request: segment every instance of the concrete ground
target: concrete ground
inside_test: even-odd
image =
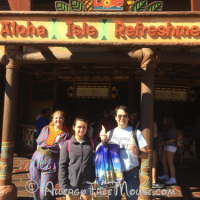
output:
[[[166,186],[162,189],[161,190],[163,191],[156,190],[158,191],[153,190],[153,198],[157,200],[165,200],[170,198],[170,200],[188,200],[200,198],[200,167],[197,166],[197,162],[195,162],[189,161],[191,162],[186,162],[182,163],[188,168],[177,168],[176,166],[176,171],[177,185],[167,186]],[[29,170],[31,154],[23,154],[25,153],[21,154],[15,155],[14,159],[13,174],[12,181],[16,186],[18,190],[17,199],[18,200],[33,200],[32,194],[28,192],[25,188],[26,183],[29,181]],[[158,163],[157,172],[158,175],[162,175],[163,172],[161,163]],[[101,197],[103,196],[94,196],[93,199],[96,200],[107,200],[108,198],[107,196]],[[56,200],[65,200],[65,197],[61,196],[57,196]],[[57,184],[55,189],[59,189],[59,185]],[[122,198],[125,200],[125,196]]]

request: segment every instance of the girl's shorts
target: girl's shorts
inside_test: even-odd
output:
[[[177,147],[169,146],[165,145],[164,150],[168,151],[173,152],[175,153],[177,149]]]

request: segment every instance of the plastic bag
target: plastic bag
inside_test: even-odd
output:
[[[101,142],[97,147],[95,154],[95,164],[96,180],[97,184],[104,188],[112,187],[119,183],[123,181],[123,173],[120,160],[120,146],[114,143],[110,142],[107,145],[103,146]]]

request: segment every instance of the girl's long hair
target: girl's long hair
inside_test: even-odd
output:
[[[86,123],[87,125],[87,130],[88,128],[88,123],[87,119],[84,118],[84,117],[78,116],[80,117],[76,117],[73,122],[71,130],[71,134],[74,135],[75,135],[75,131],[73,129],[73,125],[75,128],[77,121],[81,121]],[[86,129],[86,134],[84,136],[90,141],[89,137],[87,133],[87,131]]]
[[[177,134],[177,130],[173,120],[171,117],[165,117],[166,121],[167,121],[166,128],[168,132],[175,132],[173,133]]]

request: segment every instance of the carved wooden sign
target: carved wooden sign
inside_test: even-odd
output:
[[[124,7],[123,9],[124,0],[93,0],[93,10],[96,11],[105,11],[103,10],[110,11],[123,11]]]
[[[177,91],[179,90],[163,90],[159,89],[161,90],[156,89],[155,92],[155,100],[159,100],[161,101],[165,100],[172,101],[187,101],[188,99],[188,94],[187,90]]]
[[[191,12],[157,13],[144,12],[140,13],[108,13],[68,12],[64,13],[56,12],[12,12],[2,11],[0,14],[0,44],[17,44],[24,45],[43,44],[51,46],[128,46],[146,46],[144,47],[153,46],[200,46],[200,13],[198,12],[191,13]]]

